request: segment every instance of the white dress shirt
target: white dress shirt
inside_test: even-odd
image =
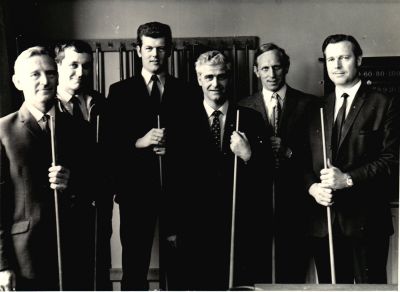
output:
[[[155,75],[145,70],[147,69],[142,68],[141,73],[141,74],[145,81],[146,86],[148,90],[149,95],[151,95],[152,88],[153,84],[153,82],[151,79],[152,75]],[[157,82],[158,87],[160,92],[161,97],[163,96],[166,79],[166,74],[164,73],[160,73],[162,74],[157,74],[157,76],[160,82]]]
[[[264,101],[266,108],[267,116],[270,124],[272,125],[274,124],[273,117],[273,109],[275,105],[275,102],[272,96],[275,92],[270,91],[264,88],[263,87],[262,93]],[[279,100],[281,108],[282,110],[285,96],[286,96],[287,87],[285,83],[276,93],[279,95]]]
[[[26,101],[24,102],[28,110],[33,116],[43,130],[45,130],[44,127],[43,118],[46,114],[53,117],[55,116],[55,110],[54,105],[47,113],[43,113],[34,106],[28,102]]]
[[[335,103],[334,120],[336,120],[337,115],[343,103],[343,96],[342,98],[343,93],[349,94],[348,95],[347,100],[345,118],[348,114],[351,108],[351,106],[354,100],[355,96],[361,85],[361,80],[358,82],[352,87],[348,89],[346,88],[345,90],[341,88],[336,87],[335,90],[336,100],[335,98]]]
[[[63,106],[68,112],[69,114],[73,115],[73,108],[74,106],[71,100],[74,96],[78,98],[79,102],[80,109],[85,120],[89,122],[90,115],[90,111],[93,106],[93,102],[92,104],[93,97],[87,94],[78,94],[72,95],[65,91],[60,87],[58,85],[57,90],[57,97],[61,102]]]

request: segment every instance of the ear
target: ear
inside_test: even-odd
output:
[[[201,73],[197,72],[197,79],[199,86],[203,86],[202,85]]]
[[[260,77],[260,75],[259,75],[257,66],[253,66],[253,70],[255,74],[259,79]]]
[[[136,49],[137,53],[140,58],[142,57],[141,51],[141,47],[138,45],[137,44]]]
[[[18,90],[22,91],[22,88],[21,83],[19,78],[15,73],[12,77],[12,80],[15,86]]]
[[[362,56],[358,56],[357,59],[357,66],[360,67],[362,63]]]

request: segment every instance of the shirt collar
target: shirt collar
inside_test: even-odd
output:
[[[76,95],[72,95],[67,92],[64,90],[59,86],[57,88],[57,98],[64,102],[65,103],[66,103],[70,102],[71,98]]]
[[[279,96],[281,100],[282,103],[286,95],[287,89],[287,85],[285,84],[277,91],[275,91]],[[271,101],[272,97],[272,96],[274,92],[263,88],[262,92],[264,99],[268,100],[266,101]]]
[[[346,88],[346,89],[336,87],[335,90],[336,97],[340,97],[344,94],[342,93],[346,93],[350,96],[348,97],[354,97],[359,89],[361,85],[361,80],[359,80],[354,86],[350,88]]]
[[[42,120],[43,116],[46,114],[50,115],[51,116],[55,116],[55,108],[53,104],[52,108],[46,113],[43,113],[34,106],[28,102],[24,101],[26,102],[24,102],[29,112],[32,114],[36,121],[38,121]]]
[[[207,103],[205,99],[204,98],[203,103],[204,107],[206,111],[208,117],[209,119],[215,110]],[[229,101],[227,99],[224,104],[217,109],[218,110],[224,115],[226,115],[228,110]]]
[[[141,74],[145,81],[145,84],[148,85],[151,81],[152,74],[153,75],[155,74],[151,73],[144,68],[142,68],[141,73]],[[165,86],[166,74],[165,72],[161,72],[160,74],[156,74],[162,85]]]

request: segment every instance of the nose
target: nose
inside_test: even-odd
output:
[[[218,81],[216,77],[214,77],[211,82],[212,85],[215,89],[218,85]]]
[[[78,66],[75,70],[75,72],[78,77],[82,76],[83,71],[83,67],[82,66]]]
[[[275,77],[276,75],[275,70],[272,68],[268,71],[269,75],[268,73],[269,77]]]
[[[48,74],[42,73],[39,80],[40,80],[40,84],[45,85],[47,85],[49,82],[49,77],[46,75]]]
[[[335,68],[341,68],[342,67],[342,63],[340,59],[337,59],[335,63]]]
[[[152,55],[150,56],[154,56],[153,57],[158,55],[158,51],[157,48],[153,48],[150,53]]]

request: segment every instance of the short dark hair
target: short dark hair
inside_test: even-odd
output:
[[[356,58],[357,58],[363,55],[362,49],[361,48],[358,42],[353,36],[349,35],[339,34],[334,34],[336,35],[331,35],[326,38],[323,43],[322,47],[322,51],[325,57],[325,52],[326,48],[329,44],[333,44],[344,41],[348,41],[352,44],[353,52]]]
[[[265,43],[267,44],[263,44],[256,50],[254,60],[254,66],[256,66],[258,65],[257,60],[258,56],[259,56],[268,51],[277,50],[280,56],[281,65],[288,70],[290,66],[290,59],[288,55],[286,53],[284,49],[280,47],[273,43]]]
[[[146,23],[139,26],[137,32],[137,45],[141,47],[142,45],[142,38],[143,36],[147,36],[153,38],[165,38],[166,43],[167,47],[171,47],[172,43],[172,34],[171,29],[169,25],[158,22],[148,22],[150,23]]]
[[[65,49],[69,48],[73,48],[77,53],[86,53],[92,56],[92,50],[91,46],[87,43],[83,41],[79,40],[69,40],[71,41],[67,41],[60,43],[58,43],[55,47],[55,59],[56,63],[60,64],[64,58],[65,56]]]

